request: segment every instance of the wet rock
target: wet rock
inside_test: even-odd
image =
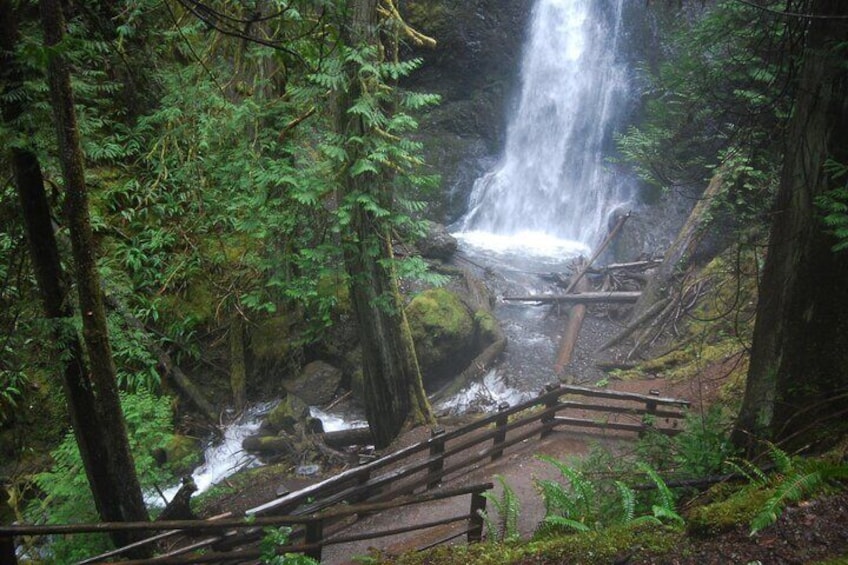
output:
[[[154,450],[154,458],[159,465],[167,466],[177,475],[183,475],[190,474],[193,469],[202,463],[203,459],[203,454],[201,446],[197,439],[182,435],[174,435],[165,445]]]
[[[268,435],[255,435],[246,437],[242,442],[243,449],[264,455],[293,454],[299,453],[297,447],[290,437],[283,435],[270,436]]]
[[[406,311],[421,371],[426,385],[438,377],[457,374],[474,355],[475,324],[472,314],[456,293],[441,288],[424,291],[416,296],[407,307]]]
[[[264,431],[274,433],[284,430],[290,433],[293,433],[297,424],[307,418],[309,413],[308,405],[304,401],[294,394],[287,394],[285,398],[267,414],[260,427]]]
[[[284,386],[289,393],[297,396],[309,405],[324,405],[332,401],[341,384],[343,374],[341,370],[323,361],[313,361],[305,366],[299,375],[295,380],[285,382]]]
[[[450,259],[456,251],[458,244],[456,239],[448,231],[444,225],[432,222],[428,222],[427,235],[416,244],[422,256],[429,259],[436,259],[446,261]]]
[[[423,59],[423,66],[404,81],[404,86],[416,91],[436,93],[442,96],[442,103],[422,117],[419,138],[424,142],[426,159],[442,177],[443,185],[446,189],[434,198],[428,198],[428,216],[450,223],[463,213],[473,181],[492,163],[485,162],[500,151],[505,131],[505,117],[517,76],[527,18],[530,12],[527,0],[409,0],[400,6],[407,21],[411,26],[435,38],[437,42],[435,49],[424,48],[414,49],[412,55]]]

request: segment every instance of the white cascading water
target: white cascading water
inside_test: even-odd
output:
[[[588,255],[606,234],[612,212],[626,208],[631,194],[632,177],[606,162],[613,149],[613,135],[627,117],[630,98],[626,58],[622,54],[622,12],[625,0],[536,0],[522,63],[520,100],[507,128],[505,151],[496,166],[474,183],[466,216],[459,222],[457,236],[463,252],[500,275],[498,294],[526,295],[553,292],[538,274],[565,271],[571,259],[580,254]],[[509,342],[498,368],[456,396],[439,402],[436,408],[444,413],[490,408],[502,401],[515,402],[538,393],[542,385],[556,378],[551,372],[562,322],[545,315],[545,310],[506,301],[495,308]]]
[[[508,238],[513,246],[533,248],[537,244],[545,251],[557,248],[553,241],[560,240],[565,250],[580,250],[580,244],[590,247],[606,232],[608,215],[630,197],[625,182],[609,171],[605,161],[613,130],[620,120],[628,98],[627,67],[617,55],[621,30],[622,0],[538,0],[533,10],[531,27],[522,65],[520,101],[508,127],[504,154],[495,168],[476,181],[471,195],[469,211],[460,225],[462,237],[480,245],[488,238],[497,246]]]

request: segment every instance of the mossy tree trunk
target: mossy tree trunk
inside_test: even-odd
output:
[[[78,412],[88,411],[76,430],[77,436],[86,438],[79,444],[98,510],[104,521],[142,521],[148,518],[129,445],[117,388],[116,373],[109,340],[99,278],[96,267],[81,149],[68,67],[61,50],[65,24],[60,0],[42,0],[41,17],[45,41],[51,53],[48,63],[48,76],[65,192],[66,218],[69,228],[79,306],[83,323],[83,337],[88,359],[87,381],[79,384],[85,392],[87,405],[73,408]],[[116,542],[121,543],[138,536],[116,535]],[[72,396],[69,403],[78,400]]]
[[[234,405],[236,412],[240,412],[244,409],[246,402],[246,373],[245,358],[244,335],[244,320],[239,312],[235,312],[230,326],[230,380]]]
[[[384,219],[357,202],[356,195],[367,195],[387,210],[391,210],[392,195],[389,180],[382,175],[371,172],[354,173],[353,166],[359,155],[351,148],[342,184],[340,198],[352,203],[350,223],[343,241],[345,266],[349,275],[352,306],[360,329],[365,387],[366,416],[378,447],[385,447],[394,439],[406,423],[426,423],[432,421],[432,414],[425,394],[409,327],[406,319],[393,265],[393,254],[390,231]],[[377,0],[352,0],[348,5],[348,20],[343,32],[343,39],[348,46],[376,45],[380,40],[378,28]],[[347,91],[338,93],[338,129],[344,139],[361,138],[375,134],[362,117],[349,111],[363,92],[357,67],[350,62],[347,71],[350,85]]]
[[[848,35],[848,4],[843,0],[813,0],[808,6],[814,18],[809,19],[801,73],[787,139],[786,155],[771,230],[768,252],[762,279],[745,397],[733,436],[736,443],[752,452],[762,447],[755,442],[764,439],[781,442],[786,449],[826,447],[845,434],[848,400],[848,253],[831,251],[836,240],[826,231],[814,199],[844,184],[844,179],[835,180],[824,168],[828,159],[848,164],[848,74],[844,43]]]

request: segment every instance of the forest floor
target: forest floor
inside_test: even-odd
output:
[[[802,564],[848,555],[848,493],[798,504],[786,510],[776,524],[751,537],[747,523],[713,536],[696,538],[682,534],[671,553],[651,555],[634,547],[634,554],[624,553],[619,563],[716,564]],[[522,539],[529,539],[545,514],[544,503],[536,488],[537,479],[561,479],[558,469],[536,457],[543,454],[567,461],[587,456],[595,446],[608,448],[621,456],[635,449],[634,437],[621,432],[587,433],[559,429],[543,439],[529,439],[506,450],[503,457],[491,463],[474,466],[470,472],[444,485],[451,488],[493,481],[497,495],[502,490],[497,478],[501,476],[521,501],[518,528]],[[737,353],[703,368],[695,378],[682,382],[649,377],[624,381],[609,379],[608,389],[688,400],[696,412],[714,402],[741,358]],[[322,563],[337,564],[357,563],[359,558],[377,550],[386,563],[394,561],[391,556],[424,548],[456,535],[451,544],[465,544],[463,522],[422,531],[361,542],[325,546]],[[278,472],[269,467],[259,480],[251,480],[204,506],[203,514],[213,515],[225,510],[239,512],[276,498],[282,488],[293,491],[321,478],[293,479],[286,468],[280,466]],[[386,530],[468,513],[468,497],[458,497],[419,506],[410,506],[364,517],[346,527],[344,535]],[[588,365],[601,340],[612,329],[593,327],[602,320],[588,319],[589,324],[578,343],[577,362]],[[389,451],[429,439],[429,429],[419,427],[402,436]],[[560,563],[533,558],[524,563]],[[848,563],[847,558],[827,563]]]
[[[625,552],[620,563],[709,564],[803,564],[830,559],[829,563],[848,563],[848,558],[839,560],[839,556],[848,556],[848,494],[843,493],[802,503],[787,509],[776,523],[752,538],[747,524],[706,538],[682,535],[671,552],[656,556],[634,547],[632,554]],[[529,539],[545,514],[544,504],[536,489],[536,480],[560,478],[559,471],[538,458],[541,453],[562,460],[585,457],[596,444],[620,452],[635,448],[631,437],[617,433],[586,433],[559,430],[542,440],[531,439],[510,448],[501,459],[478,467],[446,486],[455,487],[495,480],[496,475],[502,477],[521,501],[518,529],[523,539]],[[377,551],[386,562],[392,562],[392,556],[421,549],[462,531],[464,524],[460,523],[418,532],[356,543],[325,547],[322,562],[332,564],[356,563],[358,558]],[[722,378],[728,371],[720,364],[709,369],[697,380],[686,382],[671,382],[661,378],[610,382],[609,389],[647,394],[658,390],[661,396],[691,400],[694,410],[699,410],[710,403],[723,383]],[[414,524],[468,512],[468,497],[459,497],[422,506],[411,506],[364,517],[345,529],[344,535],[391,529],[403,524]],[[272,475],[263,480],[251,482],[247,487],[217,501],[209,511],[245,509],[272,499],[280,484]],[[429,438],[428,429],[418,428],[398,439],[397,448]],[[533,557],[523,563],[560,563]],[[292,489],[301,486],[286,479],[286,487]],[[464,536],[460,535],[450,543],[464,544]],[[725,364],[735,363],[735,359],[726,359]]]

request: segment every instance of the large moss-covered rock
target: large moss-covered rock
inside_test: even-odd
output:
[[[286,390],[302,399],[307,405],[323,405],[332,401],[341,384],[343,374],[341,370],[323,361],[313,361],[305,366],[296,379],[284,383]]]
[[[460,372],[474,355],[475,327],[474,319],[470,311],[457,294],[445,289],[439,288],[425,291],[416,296],[407,307],[406,312],[425,385],[429,388]]]
[[[282,430],[293,432],[295,425],[307,418],[309,414],[308,406],[304,401],[294,394],[287,394],[267,415],[261,425],[262,430],[276,433]]]

